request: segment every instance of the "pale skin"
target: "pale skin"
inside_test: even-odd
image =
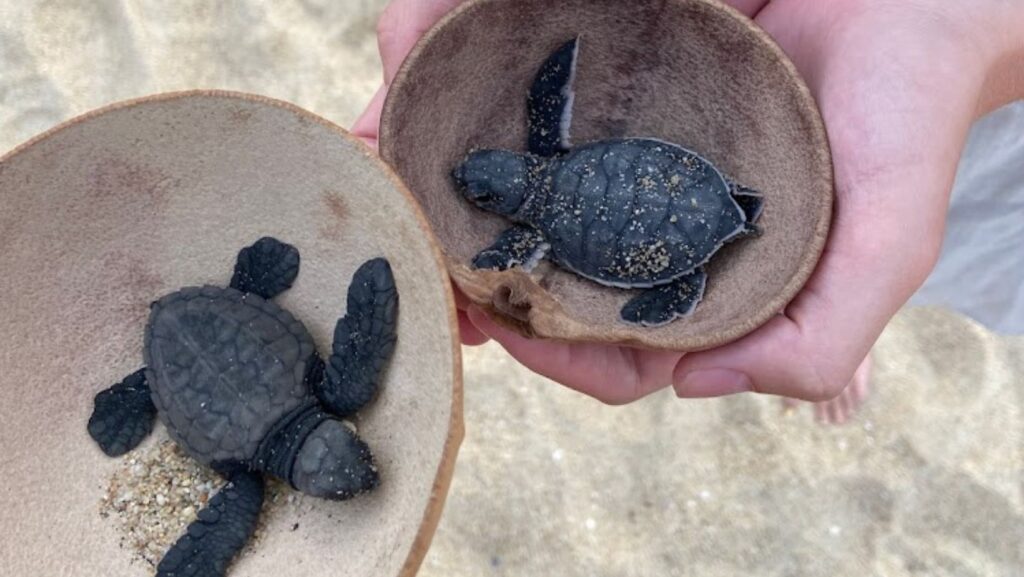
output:
[[[751,18],[773,37],[796,65],[817,101],[827,129],[834,159],[836,199],[832,228],[822,258],[808,283],[782,314],[738,341],[707,351],[687,354],[587,343],[567,343],[526,339],[497,325],[460,295],[457,301],[462,341],[471,346],[493,338],[525,366],[562,384],[611,404],[627,403],[670,385],[680,397],[711,397],[744,392],[756,392],[815,402],[818,419],[835,422],[846,420],[867,394],[869,351],[889,320],[920,286],[935,265],[943,235],[948,202],[957,163],[971,123],[981,115],[1024,95],[1024,3],[1008,0],[979,0],[969,4],[937,0],[733,0],[725,2]],[[383,98],[400,65],[418,39],[459,0],[392,0],[377,26],[385,83],[352,130],[375,146]]]

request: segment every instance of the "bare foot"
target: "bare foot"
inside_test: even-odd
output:
[[[870,394],[871,357],[870,353],[862,362],[848,385],[839,396],[828,401],[813,403],[815,417],[818,422],[826,424],[843,424],[853,416]],[[797,399],[783,398],[783,405],[788,410],[793,410],[805,402]]]

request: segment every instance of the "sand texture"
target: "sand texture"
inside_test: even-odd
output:
[[[961,316],[934,308],[901,312],[876,346],[875,394],[852,424],[834,429],[814,425],[807,411],[783,414],[776,399],[745,396],[709,401],[678,401],[666,391],[624,408],[608,408],[529,373],[493,344],[464,351],[466,433],[444,515],[420,574],[427,577],[494,576],[841,576],[1021,577],[1024,565],[1024,337],[999,337]],[[375,51],[374,22],[384,1],[320,0],[231,3],[231,9],[200,1],[6,2],[0,8],[0,149],[5,150],[64,119],[111,101],[166,90],[208,86],[250,91],[288,100],[345,126],[354,120],[375,89],[380,73]],[[0,558],[9,553],[0,538]]]
[[[901,313],[876,346],[875,394],[852,424],[831,428],[815,425],[808,412],[783,413],[777,400],[746,395],[717,400],[679,401],[666,391],[625,407],[611,409],[532,375],[491,344],[465,354],[467,440],[461,451],[445,515],[421,575],[708,576],[969,576],[1018,577],[1024,574],[1024,446],[1024,338],[999,338],[961,316],[935,309],[916,309]]]

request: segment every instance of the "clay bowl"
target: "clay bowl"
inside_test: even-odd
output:
[[[258,547],[238,557],[229,574],[253,576],[386,576],[414,574],[424,556],[441,513],[462,432],[460,360],[450,285],[427,224],[404,186],[370,150],[337,126],[288,104],[252,96],[214,92],[194,92],[159,96],[112,106],[71,121],[22,146],[0,160],[0,223],[4,249],[0,254],[0,294],[4,294],[0,418],[5,484],[0,503],[0,523],[5,533],[0,562],[9,575],[151,575],[153,570],[120,545],[124,536],[114,518],[100,518],[100,500],[122,461],[104,456],[85,431],[95,394],[141,366],[141,343],[150,301],[188,284],[227,284],[238,249],[267,234],[297,245],[303,259],[296,285],[277,300],[307,325],[321,352],[329,350],[333,327],[344,306],[350,276],[364,260],[382,254],[392,262],[401,299],[398,344],[379,397],[357,420],[359,431],[376,453],[383,482],[377,491],[343,503],[303,498],[303,508],[284,505],[270,519]],[[136,453],[168,438],[160,424]]]
[[[462,290],[496,319],[528,336],[615,343],[681,350],[709,348],[742,336],[780,312],[809,277],[821,253],[829,226],[833,191],[831,161],[825,133],[816,105],[791,63],[769,37],[746,18],[716,1],[670,0],[623,2],[616,0],[478,0],[465,3],[433,28],[409,55],[390,88],[381,123],[380,151],[420,201],[445,253],[450,274]],[[517,269],[499,273],[471,270],[469,261],[508,225],[507,219],[476,209],[458,193],[449,173],[471,148],[526,149],[526,93],[539,66],[554,49],[577,35],[581,36],[571,133],[573,143],[627,136],[659,137],[699,152],[730,176],[764,193],[763,237],[728,246],[711,260],[706,296],[693,315],[656,329],[631,326],[618,319],[621,306],[637,292],[604,287],[544,263],[529,274]]]

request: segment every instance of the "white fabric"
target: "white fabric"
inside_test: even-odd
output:
[[[936,267],[924,285],[912,299],[910,304],[927,304],[947,306],[966,314],[995,331],[1024,335],[1024,101],[1017,101],[982,118],[973,127],[958,168],[941,255]]]

